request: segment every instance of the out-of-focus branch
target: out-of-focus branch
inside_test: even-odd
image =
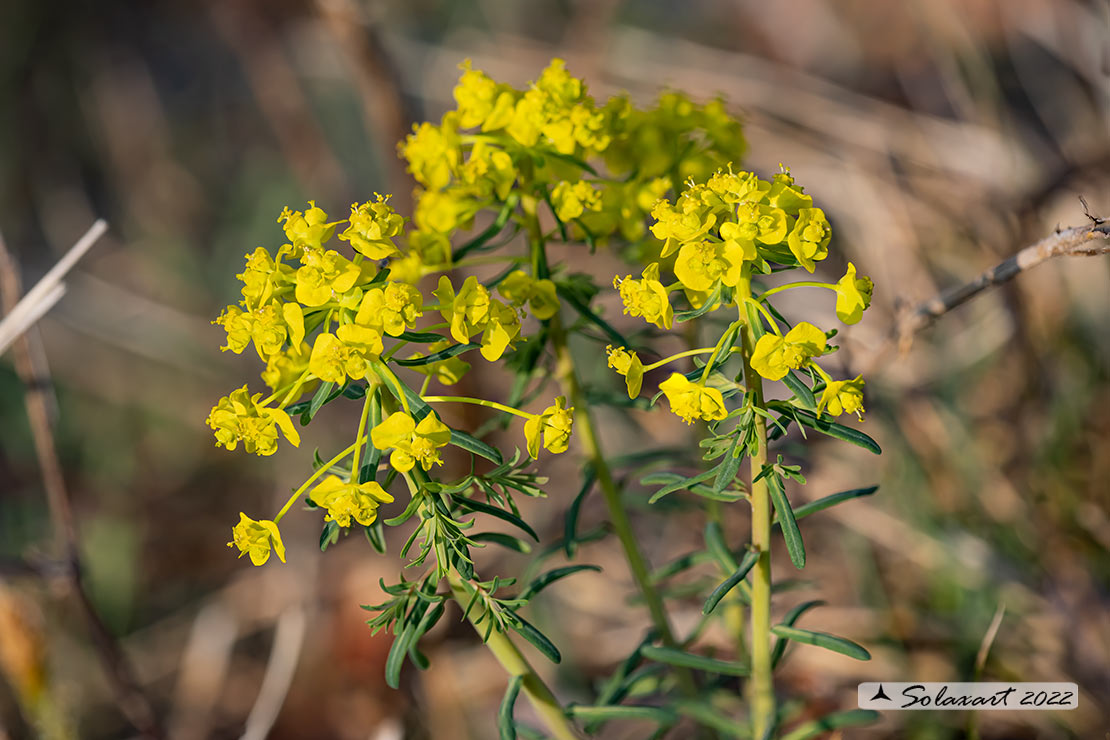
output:
[[[12,346],[15,368],[25,387],[25,402],[35,450],[43,480],[55,539],[55,549],[61,553],[65,583],[77,601],[80,612],[89,629],[98,656],[107,674],[120,711],[145,737],[158,738],[163,736],[151,704],[139,687],[130,665],[116,640],[101,619],[84,588],[80,555],[74,518],[54,440],[46,391],[49,386],[48,370],[44,367],[37,367],[27,336],[23,333]],[[19,304],[22,291],[17,267],[0,234],[0,299],[6,314],[11,314]],[[54,276],[61,265],[71,258],[67,255],[46,277]],[[45,279],[31,292],[39,289]]]
[[[902,353],[907,351],[915,334],[929,325],[942,315],[956,308],[990,287],[999,285],[1052,258],[1064,256],[1092,256],[1110,253],[1110,224],[1100,219],[1092,217],[1092,225],[1065,229],[1041,240],[982,273],[970,282],[945,292],[921,304],[903,316],[895,325],[892,335]]]

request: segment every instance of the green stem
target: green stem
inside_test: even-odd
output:
[[[761,302],[772,295],[792,288],[805,287],[827,288],[835,291],[838,287],[834,284],[816,281],[801,281],[797,282],[784,284],[774,287],[762,292],[758,299]]]
[[[577,377],[577,371],[560,315],[556,313],[547,323],[552,346],[556,356],[556,377],[574,410],[574,425],[575,433],[592,467],[607,507],[611,523],[624,551],[632,576],[644,599],[661,642],[668,647],[678,647],[662,598],[651,579],[650,570],[641,550],[610,468],[601,447],[588,404]],[[543,236],[536,216],[534,199],[522,199],[532,256],[534,273],[549,273],[543,246]],[[684,669],[676,669],[675,674],[683,689],[689,695],[696,695],[697,690],[691,673]]]
[[[752,514],[751,529],[751,545],[759,556],[752,573],[750,617],[751,629],[750,641],[751,673],[748,685],[753,737],[762,739],[775,716],[775,700],[771,660],[770,604],[771,598],[771,568],[770,553],[771,531],[771,506],[767,478],[751,483],[750,492]],[[750,402],[753,406],[765,409],[761,376],[752,368],[750,359],[754,350],[755,338],[750,325],[746,321],[742,333],[744,373]],[[767,435],[765,417],[757,413],[753,416],[755,448],[750,457],[750,476],[754,479],[767,463]],[[744,303],[751,298],[750,274],[746,271],[737,288],[737,302],[743,311]]]
[[[532,418],[535,414],[530,414],[491,400],[459,396],[423,396],[422,400],[427,403],[450,402],[467,403],[491,408],[528,419]]]
[[[490,634],[485,644],[505,670],[512,676],[520,676],[522,680],[521,688],[555,739],[560,740],[580,740],[581,736],[550,689],[506,634],[495,629]],[[455,600],[464,611],[470,602],[473,595],[465,581],[454,571],[446,577]],[[484,634],[485,627],[478,624],[484,614],[484,606],[479,602],[470,611],[467,617],[479,634]]]

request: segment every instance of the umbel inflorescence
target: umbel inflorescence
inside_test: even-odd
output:
[[[352,443],[328,460],[315,459],[314,470],[272,519],[241,516],[228,544],[257,565],[286,555],[278,524],[298,501],[322,519],[321,549],[355,528],[384,553],[383,526],[413,525],[400,554],[407,564],[369,625],[395,634],[385,677],[395,687],[404,659],[427,666],[416,644],[444,613],[444,601],[455,599],[512,676],[500,719],[502,736],[516,736],[511,703],[523,691],[555,738],[579,737],[573,718],[603,722],[628,694],[637,664],[653,661],[667,672],[655,685],[659,705],[636,710],[668,729],[685,716],[718,728],[726,721],[711,695],[724,685],[701,675],[747,676],[749,703],[743,714],[757,738],[780,724],[771,682],[770,537],[776,519],[796,567],[806,558],[786,482],[805,482],[798,466],[769,461],[768,443],[795,424],[879,451],[869,437],[833,421],[838,415],[863,413],[863,378],[835,379],[820,365],[835,334],[804,320],[791,325],[770,299],[784,290],[821,287],[832,292],[839,321],[855,324],[871,303],[872,283],[850,263],[838,282],[783,279],[792,270],[813,273],[829,253],[831,223],[785,168],[768,179],[732,168],[745,152],[741,127],[719,100],[701,104],[672,91],[644,110],[619,95],[599,104],[557,59],[524,89],[500,83],[466,63],[454,94],[457,104],[438,124],[420,123],[398,148],[416,182],[412,215],[398,213],[385,195],[352,205],[347,219],[333,219],[312,200],[305,209],[282,211],[283,245],[247,254],[241,300],[215,320],[227,333],[225,351],[258,353],[267,393],[245,385],[219,400],[207,419],[219,446],[269,457],[283,440],[298,447],[301,433],[324,405],[343,398],[362,404]],[[538,541],[515,499],[544,496],[545,479],[527,469],[542,451],[565,453],[576,436],[583,456],[581,491],[566,509],[565,537],[557,550],[570,558],[590,535],[577,529],[582,499],[597,486],[654,629],[622,666],[592,707],[563,708],[505,634],[513,630],[557,662],[559,649],[519,613],[540,588],[590,566],[572,565],[550,571],[508,597],[514,578],[478,576],[471,551],[492,544],[528,553],[530,544],[499,531],[481,531],[480,522],[498,518]],[[629,477],[613,474],[620,465],[687,467],[696,456],[718,463],[693,477],[661,470],[641,479],[641,485],[665,484],[650,500],[685,490],[694,506],[705,505],[707,553],[725,579],[704,602],[707,619],[726,596],[748,606],[750,637],[736,641],[735,663],[697,655],[699,632],[682,637],[671,626],[661,577],[652,574],[624,508]],[[698,456],[643,450],[624,463],[606,457],[593,423],[591,405],[648,408],[664,395],[671,410],[689,424],[705,420]],[[626,312],[652,327],[626,336],[612,326],[594,301],[603,289],[591,276],[550,260],[546,247],[556,241],[581,251],[584,260],[604,245],[636,267],[612,281]],[[461,430],[448,425],[435,408],[454,403],[476,404],[496,412],[495,427],[519,417],[523,452],[497,450],[484,437],[494,426]],[[607,347],[608,365],[624,377],[628,396],[583,384],[577,342]],[[515,379],[496,399],[443,394],[471,371],[495,363]],[[862,646],[794,627],[804,608],[774,628],[779,637],[866,657]],[[719,505],[745,501],[751,509],[751,538],[725,543]],[[660,359],[651,346],[665,333],[684,338],[689,349]],[[670,367],[651,401],[641,398],[647,372]],[[469,455],[471,472],[445,481],[451,456]],[[762,381],[784,382],[789,398],[768,401]],[[875,491],[871,488],[833,495],[812,510]],[[396,503],[397,514],[383,521],[381,507]],[[845,715],[839,727],[869,718]]]

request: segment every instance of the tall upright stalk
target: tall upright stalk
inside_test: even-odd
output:
[[[485,644],[505,670],[512,676],[521,676],[521,688],[552,735],[557,740],[580,740],[581,736],[551,691],[506,633],[493,629]],[[454,598],[464,611],[472,597],[465,582],[453,571],[447,579]],[[484,632],[484,627],[478,624],[484,615],[484,606],[478,603],[469,611],[468,618],[480,633]]]
[[[771,532],[771,504],[767,478],[756,480],[767,461],[767,434],[765,417],[757,413],[753,417],[755,448],[750,454],[751,545],[759,557],[751,573],[750,640],[751,672],[748,687],[752,721],[753,737],[762,738],[774,718],[775,704],[771,659],[770,605],[771,597],[771,567],[770,554]],[[745,321],[742,331],[742,355],[747,393],[753,408],[766,409],[761,376],[752,368],[751,359],[756,341],[750,323]],[[742,317],[746,315],[746,302],[751,296],[750,274],[746,270],[736,290],[736,299]]]
[[[548,322],[551,343],[556,355],[556,378],[574,410],[575,432],[591,465],[606,504],[611,524],[620,542],[634,580],[647,606],[655,629],[664,645],[675,648],[678,644],[668,619],[662,598],[652,581],[648,564],[641,550],[600,443],[589,405],[581,388],[574,359],[568,345],[567,335],[560,316],[556,314]],[[543,235],[536,212],[535,198],[523,198],[522,202],[534,271],[546,275],[547,269]],[[694,693],[695,687],[691,674],[684,669],[675,670],[679,681],[688,693]]]

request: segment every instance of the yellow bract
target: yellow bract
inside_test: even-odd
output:
[[[801,322],[783,337],[772,334],[764,334],[755,345],[750,364],[761,376],[770,380],[779,380],[785,376],[790,369],[798,369],[811,358],[823,354],[827,345],[827,338],[819,328],[807,322]]]
[[[310,307],[320,306],[339,297],[354,287],[362,275],[362,268],[333,250],[325,250],[315,247],[306,247],[301,259],[302,265],[296,272],[296,282],[295,297],[300,303]]]
[[[790,250],[803,268],[812,273],[815,267],[814,263],[825,258],[828,253],[827,246],[831,237],[831,228],[822,210],[818,208],[802,208],[799,212],[797,222],[786,240]]]
[[[538,458],[541,441],[544,448],[553,453],[561,453],[567,451],[573,424],[573,407],[565,408],[566,398],[561,396],[555,399],[555,404],[546,408],[542,413],[533,416],[526,421],[525,426],[526,445],[529,455],[533,458]]]
[[[499,359],[520,331],[520,315],[516,310],[491,297],[488,289],[471,276],[466,279],[457,296],[447,276],[441,276],[435,295],[439,301],[441,314],[450,322],[451,335],[459,343],[468,343],[472,335],[482,331],[481,355],[490,362]]]
[[[310,499],[317,505],[328,510],[324,521],[333,521],[343,527],[349,527],[352,519],[362,525],[370,525],[375,521],[379,504],[394,502],[393,496],[386,492],[377,482],[371,481],[360,484],[345,482],[336,475],[328,475],[323,481],[314,487],[310,494]]]
[[[587,211],[600,211],[602,205],[599,191],[588,182],[580,181],[573,183],[562,181],[556,185],[551,194],[551,200],[558,218],[564,222],[573,220],[583,215]]]
[[[836,286],[837,297],[836,302],[836,312],[839,319],[846,324],[855,324],[862,318],[862,314],[870,305],[874,284],[870,277],[856,277],[856,269],[853,263],[849,262],[846,273],[838,282]]]
[[[413,366],[409,368],[417,372],[434,377],[441,383],[445,385],[452,385],[462,378],[470,369],[470,364],[455,356],[422,365]],[[445,349],[452,345],[448,339],[429,345],[428,349],[431,354]],[[425,357],[424,353],[419,352],[411,354],[410,359]]]
[[[323,381],[341,384],[349,377],[356,380],[366,377],[371,361],[377,359],[383,349],[382,336],[377,330],[353,324],[346,324],[338,328],[336,334],[322,333],[316,337],[309,360],[309,368],[313,375]]]
[[[521,306],[527,303],[533,316],[541,320],[549,319],[557,313],[559,305],[555,283],[549,279],[536,279],[521,270],[514,270],[497,285],[498,292],[515,306]]]
[[[636,352],[630,351],[625,348],[614,348],[610,345],[606,348],[608,359],[608,366],[626,378],[627,391],[631,399],[637,398],[641,391],[644,372],[643,365]]]
[[[849,380],[832,381],[828,383],[819,401],[818,410],[825,410],[833,416],[838,416],[844,413],[854,413],[862,422],[863,416],[863,388],[864,382],[861,375]]]
[[[320,249],[324,243],[330,239],[338,222],[327,223],[327,214],[321,209],[315,206],[315,201],[308,201],[310,208],[303,212],[299,211],[291,211],[287,206],[278,218],[278,222],[284,224],[283,228],[295,251],[306,248]]]
[[[443,464],[437,450],[447,445],[451,437],[451,430],[437,418],[434,413],[429,413],[418,423],[407,413],[399,411],[394,413],[371,430],[371,438],[375,447],[379,449],[394,449],[389,462],[398,472],[408,472],[418,461],[424,470],[430,470],[434,464]]]
[[[261,392],[250,396],[246,384],[243,387],[220,399],[205,421],[214,431],[217,446],[233,451],[241,440],[247,452],[261,456],[268,456],[277,451],[278,428],[292,445],[299,446],[299,435],[286,411],[275,408],[268,408],[259,404]]]
[[[670,304],[667,290],[659,280],[659,263],[652,263],[642,273],[642,280],[632,280],[630,275],[623,279],[614,278],[614,287],[618,287],[624,306],[624,313],[633,316],[643,316],[645,320],[661,328],[670,329],[673,323],[673,310]]]
[[[727,414],[722,393],[718,390],[694,383],[679,373],[674,373],[659,386],[666,396],[673,412],[690,425],[696,419],[703,419],[708,421],[724,419]]]
[[[414,325],[416,319],[422,316],[423,299],[419,291],[411,285],[397,282],[389,282],[383,287],[373,287],[368,289],[364,295],[354,323],[395,337]]]
[[[284,564],[285,560],[285,549],[276,523],[270,520],[257,521],[240,512],[240,522],[232,528],[233,540],[228,543],[228,547],[237,547],[240,552],[239,558],[244,554],[248,554],[254,566],[261,566],[268,560],[272,550]]]
[[[376,195],[376,200],[358,204],[352,204],[348,228],[339,235],[339,239],[348,241],[355,250],[372,259],[382,259],[398,254],[399,250],[392,239],[401,234],[405,220],[388,203],[388,196]]]
[[[740,279],[744,261],[756,257],[754,245],[749,242],[741,242],[734,239],[729,239],[722,242],[697,241],[684,244],[680,250],[674,266],[675,275],[684,286],[694,291],[708,291],[719,281],[731,287],[737,285]]]

